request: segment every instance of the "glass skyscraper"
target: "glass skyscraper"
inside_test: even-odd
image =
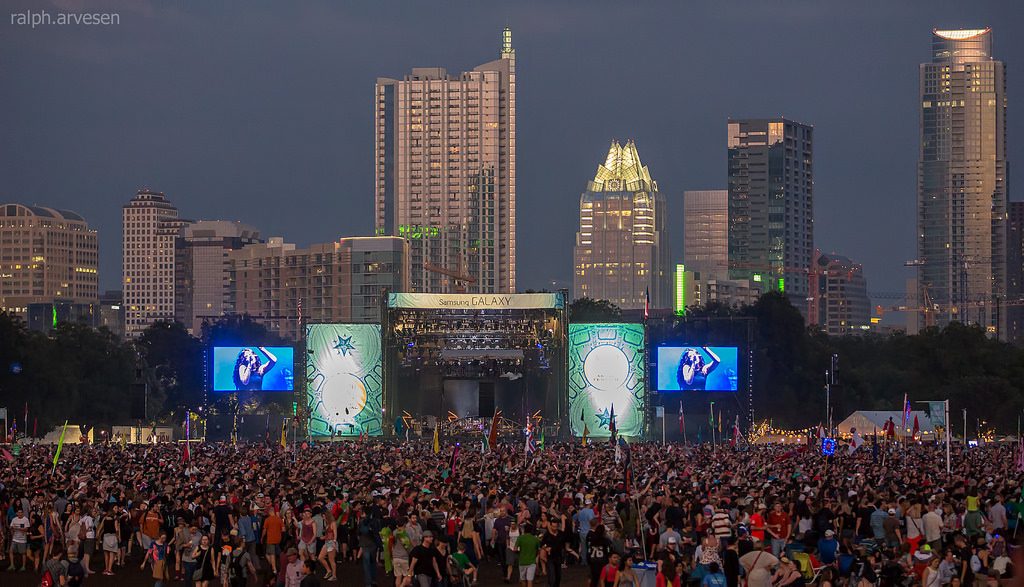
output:
[[[1006,308],[1001,306],[1007,295],[1007,242],[1006,79],[1004,63],[993,58],[991,29],[933,30],[931,62],[920,64],[920,154],[918,166],[917,277],[919,305],[930,308],[929,312],[919,311],[908,319],[917,320],[920,328],[926,321],[940,327],[952,321],[982,324],[991,334],[1006,338]]]
[[[809,288],[809,275],[814,261],[813,228],[813,130],[811,126],[780,118],[733,120],[728,121],[728,259],[730,280],[744,279],[761,285],[763,291],[783,291],[789,294],[794,304],[804,310]]]
[[[623,145],[613,142],[603,165],[599,166],[596,175],[580,198],[580,226],[574,251],[574,298],[607,299],[622,309],[644,309],[649,291],[651,308],[673,308],[671,252],[667,230],[666,202],[646,166],[642,165],[634,143],[630,141]]]

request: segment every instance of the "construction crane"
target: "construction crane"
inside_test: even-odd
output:
[[[423,265],[427,271],[444,275],[453,279],[454,287],[456,293],[465,293],[465,284],[474,284],[479,278],[465,273],[462,267],[462,256],[460,252],[457,257],[457,270],[452,270],[427,262]]]
[[[810,267],[775,266],[771,265],[759,265],[747,262],[731,261],[720,261],[718,265],[727,267],[760,271],[770,274],[775,273],[782,273],[801,274],[809,276],[807,304],[807,315],[809,324],[818,324],[818,305],[816,299],[819,287],[818,280],[819,276],[839,276],[846,272],[822,270],[818,266],[818,261],[821,257],[820,250],[816,250],[814,260]]]

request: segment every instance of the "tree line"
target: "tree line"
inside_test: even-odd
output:
[[[752,349],[750,388],[757,420],[771,418],[778,427],[807,427],[825,421],[825,373],[837,356],[830,394],[836,424],[855,410],[899,410],[905,393],[911,402],[950,399],[954,433],[961,434],[961,409],[968,409],[968,436],[974,436],[981,429],[1015,434],[1024,408],[1024,349],[989,338],[981,327],[953,323],[941,329],[931,328],[915,336],[872,334],[829,337],[818,329],[805,327],[802,316],[785,295],[772,292],[748,306],[732,307],[713,302],[702,308],[689,308],[685,315],[649,321],[649,340],[713,346],[738,346]],[[181,423],[187,411],[205,404],[206,413],[291,413],[291,393],[207,394],[205,354],[210,346],[291,345],[247,316],[228,316],[204,325],[200,337],[191,336],[181,323],[157,322],[134,341],[123,341],[105,328],[95,329],[77,323],[59,323],[49,332],[30,331],[19,317],[0,312],[0,403],[18,422],[20,435],[25,433],[22,413],[27,402],[30,424],[39,436],[67,420],[88,427],[130,423],[131,383],[146,383],[149,391],[148,421]],[[621,321],[621,312],[609,301],[582,298],[568,307],[570,322]]]

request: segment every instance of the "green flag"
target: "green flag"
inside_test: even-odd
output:
[[[945,427],[945,402],[941,401],[929,401],[929,413],[930,419],[934,427]]]
[[[51,476],[55,471],[56,465],[57,465],[62,448],[63,443],[68,423],[68,421],[66,420],[58,445],[53,462],[53,468],[51,472]]]

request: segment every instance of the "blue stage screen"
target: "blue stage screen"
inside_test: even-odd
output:
[[[294,351],[292,347],[260,347],[256,346],[238,347],[220,347],[214,347],[212,355],[213,392],[259,391],[293,391],[294,379]]]
[[[738,347],[663,346],[657,348],[657,387],[659,391],[708,391],[725,392],[738,390]]]

